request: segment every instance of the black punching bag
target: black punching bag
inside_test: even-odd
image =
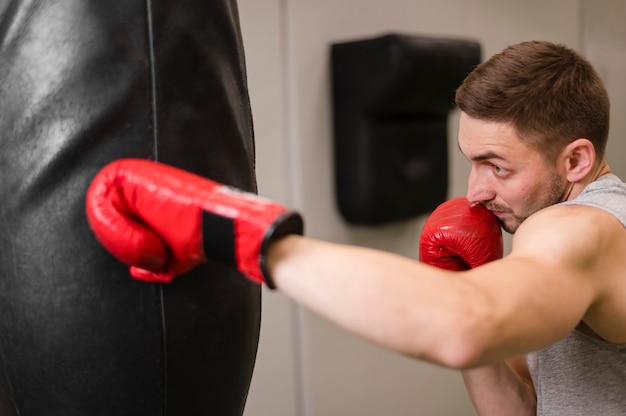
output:
[[[62,416],[242,415],[250,382],[258,343],[260,316],[260,288],[231,268],[211,262],[164,285],[133,281],[126,267],[111,257],[96,241],[88,228],[84,211],[86,189],[94,175],[108,162],[125,157],[152,158],[249,191],[255,191],[253,135],[236,1],[226,0],[67,0],[0,2],[0,415]]]

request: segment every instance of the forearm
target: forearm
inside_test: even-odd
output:
[[[534,416],[536,412],[536,398],[534,389],[531,383],[523,378],[505,362],[463,371],[463,378],[470,397],[477,411],[480,416]]]
[[[272,245],[268,253],[268,268],[278,289],[284,294],[313,311],[355,334],[388,348],[429,361],[455,368],[464,360],[462,349],[470,345],[462,342],[464,325],[459,317],[470,320],[473,312],[461,309],[465,299],[469,299],[466,286],[455,273],[434,268],[394,254],[359,247],[340,245],[294,236],[290,236]]]

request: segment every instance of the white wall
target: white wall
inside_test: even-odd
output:
[[[484,58],[512,43],[532,39],[545,39],[567,44],[588,54],[606,78],[613,101],[614,121],[609,161],[619,175],[626,178],[626,169],[622,166],[626,118],[619,116],[626,109],[625,52],[620,48],[626,32],[621,22],[626,5],[620,0],[397,0],[240,0],[240,14],[246,52],[257,145],[257,170],[260,193],[301,210],[306,218],[308,235],[316,238],[383,249],[416,258],[417,242],[424,218],[376,228],[347,226],[341,219],[335,207],[333,182],[329,56],[329,45],[334,42],[371,37],[390,32],[431,36],[472,38],[482,43]],[[295,305],[277,293],[264,290],[262,332],[257,363],[245,416],[284,416],[475,415],[458,373],[388,352],[350,335]],[[457,112],[452,112],[449,132],[451,171],[449,196],[464,195],[468,165],[457,150],[456,141]]]
[[[581,32],[582,50],[588,58],[592,61],[602,77],[607,87],[611,101],[611,126],[609,143],[607,151],[607,159],[614,172],[626,182],[626,48],[623,44],[626,39],[626,26],[623,21],[626,16],[626,3],[622,0],[584,0],[582,4],[582,25]]]

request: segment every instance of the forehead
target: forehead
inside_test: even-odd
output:
[[[510,159],[519,158],[536,152],[527,144],[521,140],[513,126],[507,123],[497,122],[478,119],[470,117],[466,113],[461,113],[459,124],[458,145],[463,154],[470,160],[476,160],[496,158],[503,159]]]

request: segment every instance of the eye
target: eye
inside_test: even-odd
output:
[[[510,172],[506,169],[505,169],[498,165],[492,164],[492,168],[496,174],[496,175],[500,176],[504,176],[508,174]]]

